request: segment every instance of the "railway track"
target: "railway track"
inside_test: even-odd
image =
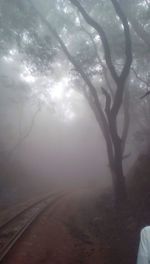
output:
[[[10,219],[4,224],[0,227],[0,263],[1,263],[15,244],[28,229],[44,212],[47,208],[53,205],[65,195],[64,193],[59,194],[55,195],[50,195],[31,205],[27,208],[23,210]]]

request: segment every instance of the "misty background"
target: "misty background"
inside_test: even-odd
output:
[[[104,108],[105,100],[100,87],[108,84],[105,78],[102,66],[98,66],[93,44],[88,34],[92,36],[103,64],[104,63],[102,44],[99,45],[99,35],[84,22],[81,16],[69,1],[37,1],[1,0],[0,7],[0,102],[0,185],[1,196],[10,200],[18,193],[38,191],[43,187],[53,189],[71,187],[97,188],[101,189],[112,186],[112,182],[109,167],[105,142],[103,135],[94,115],[82,91],[86,85],[66,57],[57,41],[43,21],[39,13],[51,24],[55,27],[71,52],[82,65],[85,71],[90,77],[97,88],[101,102]],[[149,86],[149,54],[148,49],[143,41],[137,34],[132,26],[132,21],[130,23],[133,51],[133,64],[127,84],[129,96],[128,103],[128,109],[130,117],[130,122],[125,152],[127,156],[123,163],[126,176],[139,154],[145,152],[149,144],[149,114],[150,109],[149,96],[141,100],[140,97],[145,93]],[[91,1],[81,1],[92,14],[97,14],[101,9],[101,16],[97,16],[97,20],[103,24],[110,42],[113,59],[119,72],[124,58],[121,51],[124,47],[122,32],[122,26],[110,3],[103,1],[91,3]],[[136,18],[141,18],[141,24],[144,24],[145,30],[149,31],[149,1],[134,1],[124,7],[127,12],[136,9]],[[118,126],[121,131],[123,113],[121,109],[118,120]],[[109,72],[107,72],[109,81],[113,90],[115,86]]]

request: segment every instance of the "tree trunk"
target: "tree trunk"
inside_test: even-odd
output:
[[[118,208],[123,208],[127,201],[127,197],[126,186],[125,180],[123,172],[122,159],[122,155],[119,154],[119,151],[116,155],[115,153],[114,163],[113,172],[115,176],[116,180],[115,188],[116,196],[116,204]],[[118,146],[118,143],[116,143],[116,147],[120,149],[121,146]]]
[[[109,115],[109,123],[111,136],[114,149],[114,156],[112,168],[112,172],[114,176],[115,182],[114,180],[114,185],[116,200],[116,206],[119,208],[124,207],[127,201],[127,196],[125,180],[123,172],[122,155],[123,155],[122,150],[122,141],[119,136],[117,130],[117,125],[116,116]]]
[[[96,113],[95,111],[95,107],[93,108],[96,115],[97,120],[102,130],[106,143],[107,150],[108,154],[109,164],[112,172],[114,188],[115,188],[116,202],[120,208],[125,203],[127,199],[125,182],[123,174],[122,161],[122,142],[118,135],[117,122],[117,117],[122,103],[125,84],[129,74],[132,61],[132,51],[130,33],[128,22],[117,0],[111,0],[117,15],[118,15],[122,23],[124,28],[125,44],[125,52],[126,58],[123,69],[120,74],[117,73],[115,65],[113,63],[111,52],[106,34],[102,26],[97,23],[93,18],[89,16],[78,0],[70,0],[71,3],[75,5],[83,16],[85,20],[90,26],[96,30],[100,37],[103,45],[106,63],[108,68],[115,83],[116,83],[117,89],[114,95],[114,99],[111,103],[111,96],[107,92],[105,93],[106,99],[106,107],[104,111],[99,100],[99,97],[96,88],[91,81],[88,76],[84,71],[81,66],[76,60],[70,53],[67,47],[63,41],[57,33],[49,23],[40,13],[36,8],[36,10],[40,16],[43,21],[59,43],[62,49],[69,60],[73,65],[82,78],[85,82],[89,89],[90,96],[92,97],[92,105],[94,104],[96,107]]]

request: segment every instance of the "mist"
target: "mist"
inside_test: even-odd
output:
[[[26,76],[24,80],[20,69],[20,75],[12,73],[15,67],[21,68],[16,66],[16,61],[1,61],[1,67],[7,72],[9,81],[13,83],[19,82],[17,90],[14,86],[15,95],[11,85],[9,88],[7,83],[1,89],[1,144],[4,148],[1,158],[3,163],[9,162],[10,166],[17,166],[16,163],[24,169],[23,175],[18,175],[20,179],[16,179],[22,182],[29,177],[28,182],[33,176],[36,186],[36,181],[49,181],[52,185],[61,184],[68,186],[68,184],[86,186],[90,185],[92,182],[99,185],[100,188],[108,185],[111,180],[109,173],[107,157],[105,145],[103,141],[103,137],[95,119],[84,97],[77,91],[75,87],[71,88],[68,82],[66,88],[63,80],[69,76],[65,75],[58,82],[54,83],[54,88],[50,86],[51,76],[42,84],[43,75],[41,73],[34,82]],[[49,95],[45,95],[45,84],[49,86],[47,91]],[[35,93],[40,94],[35,97]]]
[[[149,15],[150,11],[150,2],[143,0],[127,1],[115,0],[106,1],[64,0],[37,0],[1,0],[0,5],[0,172],[0,208],[3,214],[2,219],[7,219],[9,208],[15,211],[18,206],[24,208],[22,204],[28,204],[32,201],[47,194],[59,198],[58,194],[69,198],[62,198],[62,210],[56,210],[60,218],[71,234],[76,234],[76,238],[82,241],[83,248],[90,252],[86,244],[94,243],[96,252],[100,250],[95,241],[106,246],[106,255],[110,257],[107,263],[120,263],[121,256],[127,256],[127,263],[135,263],[138,247],[138,235],[144,226],[150,225],[149,216],[147,212],[149,205],[148,199],[149,187],[150,119],[150,82],[149,65],[150,29]],[[100,263],[98,253],[91,253],[91,263],[83,256],[83,264]],[[137,241],[131,255],[126,253],[131,242]],[[112,238],[107,234],[112,233],[117,242],[113,245]],[[118,248],[119,256],[114,254]],[[73,261],[68,263],[81,263]],[[54,230],[50,226],[48,230]],[[122,243],[118,244],[119,238]],[[75,256],[80,255],[79,251]]]

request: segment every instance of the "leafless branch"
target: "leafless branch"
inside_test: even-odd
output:
[[[97,108],[96,113],[99,112],[99,115],[96,114],[96,118],[102,130],[103,135],[106,140],[106,144],[108,152],[109,160],[112,161],[113,159],[113,150],[112,146],[111,141],[109,130],[106,118],[101,106],[98,96],[97,92],[94,86],[88,77],[83,70],[81,66],[70,53],[65,44],[56,31],[45,18],[40,12],[33,4],[31,0],[29,0],[32,5],[33,8],[35,9],[39,16],[42,22],[46,25],[50,32],[55,38],[58,42],[64,53],[68,59],[72,64],[85,82],[88,87],[92,97],[93,104],[95,104],[96,108]]]
[[[121,5],[129,20],[135,32],[146,45],[148,48],[149,50],[150,44],[150,35],[148,31],[146,31],[136,16],[134,15],[133,14],[131,10],[131,6],[130,6],[132,2],[131,0],[120,0]],[[148,0],[144,0],[147,2],[148,4]]]
[[[132,53],[131,40],[129,26],[127,19],[119,4],[116,0],[111,0],[112,3],[116,12],[120,19],[123,25],[124,30],[125,42],[125,49],[126,59],[122,70],[120,76],[117,73],[112,61],[110,49],[108,41],[105,33],[103,29],[100,24],[99,24],[89,15],[78,1],[79,0],[70,0],[71,3],[75,5],[83,16],[87,23],[93,27],[98,33],[102,42],[104,50],[105,57],[106,63],[110,71],[113,78],[117,85],[117,88],[115,96],[113,105],[112,106],[111,112],[114,117],[116,117],[119,111],[122,101],[124,89],[125,82],[128,76],[132,62]]]
[[[146,92],[142,97],[141,95],[140,99],[143,99],[149,95],[150,95],[150,91]]]
[[[140,77],[136,71],[132,66],[131,69],[137,79],[141,82],[147,86],[148,89],[149,86],[149,82]]]
[[[131,69],[137,79],[145,85],[146,85],[147,91],[145,94],[140,97],[140,99],[144,99],[146,97],[150,94],[150,83],[139,76],[135,69],[132,67],[131,68]]]
[[[98,33],[102,42],[104,50],[105,55],[105,59],[108,67],[115,81],[117,82],[119,77],[116,72],[116,70],[114,66],[112,61],[110,49],[108,41],[105,33],[102,27],[87,13],[80,3],[76,0],[70,0],[71,3],[75,5],[83,16],[87,23],[95,29]]]
[[[111,96],[110,95],[104,87],[101,88],[104,95],[106,99],[105,110],[105,111],[107,115],[108,121],[110,117],[111,105]]]
[[[124,121],[123,129],[122,134],[122,153],[124,153],[125,149],[126,140],[127,140],[128,133],[130,122],[130,96],[129,91],[127,86],[126,91],[123,103],[123,107]]]
[[[96,57],[99,63],[99,64],[102,68],[106,83],[107,83],[107,85],[112,97],[114,96],[114,95],[110,82],[108,78],[107,70],[108,72],[108,70],[106,66],[103,62],[99,54],[97,46],[91,34],[92,33],[87,32],[89,31],[87,30],[82,26],[81,25],[81,30],[85,33],[87,34],[90,39],[92,44],[93,44],[93,49],[94,47]]]
[[[132,63],[132,47],[131,42],[130,31],[128,21],[123,11],[117,1],[118,0],[111,0],[112,3],[119,17],[122,22],[124,30],[125,42],[125,48],[126,60],[122,71],[120,76],[119,81],[117,84],[117,90],[115,96],[114,101],[111,112],[112,112],[112,115],[115,116],[118,114],[120,107],[122,103],[123,95],[125,87],[125,83],[129,74],[131,65]]]

